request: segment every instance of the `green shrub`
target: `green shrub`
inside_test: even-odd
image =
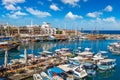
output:
[[[75,54],[71,54],[67,57],[72,58],[76,57],[75,56]]]
[[[23,69],[19,69],[21,70],[17,70],[17,73],[25,73],[25,70]]]
[[[4,72],[3,75],[4,77],[8,77],[9,76],[9,72]]]

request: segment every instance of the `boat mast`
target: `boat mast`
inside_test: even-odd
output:
[[[4,64],[5,69],[6,68],[8,63],[8,50],[6,48],[5,53]]]
[[[100,51],[99,46],[98,48],[99,42],[99,31],[96,29],[97,41],[97,46],[96,44],[97,48],[97,51]]]
[[[28,61],[28,57],[26,47],[24,50],[24,55],[25,63],[27,66]]]
[[[56,44],[58,44],[58,48],[59,50],[60,48],[60,42],[57,38],[56,40]],[[60,37],[60,27],[58,25],[58,34]],[[59,38],[59,37],[58,36],[58,38]],[[58,43],[57,42],[58,40]]]
[[[6,24],[7,28],[8,36],[10,36],[10,29],[8,28],[10,28],[8,23],[7,21],[7,26]]]
[[[66,30],[66,24],[64,24],[65,28],[65,32]],[[64,44],[65,48],[66,48],[65,41]]]

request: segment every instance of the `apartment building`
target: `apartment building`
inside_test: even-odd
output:
[[[43,22],[43,25],[42,23],[41,28],[44,33],[44,35],[52,35],[56,34],[56,30],[57,32],[56,28],[52,28],[50,23]]]

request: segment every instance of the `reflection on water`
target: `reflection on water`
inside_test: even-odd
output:
[[[39,55],[38,52],[40,52],[44,50],[54,51],[55,49],[64,48],[70,48],[72,50],[78,47],[82,47],[83,51],[85,47],[87,47],[91,48],[94,53],[98,52],[100,50],[108,50],[107,47],[108,44],[112,42],[115,42],[115,39],[114,41],[112,40],[102,40],[96,41],[87,40],[83,41],[70,41],[72,42],[66,41],[62,41],[56,42],[58,41],[50,42],[33,42],[23,43],[18,47],[18,51],[16,50],[11,51],[10,50],[9,55],[11,58],[9,59],[20,58],[19,55],[22,54],[23,54],[24,50],[25,47],[27,49],[27,53],[29,54],[34,53],[35,55]],[[0,54],[0,64],[3,64],[4,57],[4,53]],[[110,57],[115,57],[110,53],[107,55]]]
[[[18,51],[15,50],[7,52],[9,53],[8,56],[8,61],[12,60],[10,59],[16,59],[21,57],[19,55],[24,53],[24,48],[28,49],[27,50],[28,55],[29,54],[34,53],[35,55],[39,55],[38,52],[40,52],[44,50],[54,51],[56,49],[63,48],[67,47],[65,48],[70,48],[72,50],[78,47],[82,47],[82,49],[83,51],[85,47],[87,47],[91,48],[94,53],[96,53],[100,50],[103,50],[108,51],[107,46],[110,43],[114,42],[118,42],[118,40],[104,40],[94,41],[87,40],[83,41],[70,41],[72,42],[66,41],[62,41],[56,42],[58,41],[52,42],[39,42],[31,43],[33,42],[27,43],[23,43],[18,47]],[[91,77],[87,77],[87,78],[83,80],[116,80],[120,79],[120,56],[116,56],[112,54],[109,51],[108,56],[110,58],[115,58],[117,63],[117,68],[116,66],[115,70],[105,71],[98,71],[96,75]],[[4,62],[4,53],[0,54],[0,64],[1,66]]]
[[[115,70],[113,69],[111,70],[104,71],[100,70],[99,70],[97,74],[100,76],[97,78],[101,79],[104,78],[108,78],[114,75]]]
[[[54,47],[56,47],[57,43],[51,42],[40,42],[34,43],[35,42],[31,43],[25,43],[21,44],[20,49],[24,49],[26,47],[28,49],[32,49],[35,50],[33,49],[38,50],[40,49],[45,50],[50,50]]]
[[[97,71],[96,75],[86,77],[84,80],[116,80],[112,78],[114,75],[115,74],[115,70],[114,69],[112,70],[105,71],[99,70]]]

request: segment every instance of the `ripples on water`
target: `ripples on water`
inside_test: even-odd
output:
[[[42,52],[43,50],[47,50],[55,52],[54,51],[55,49],[64,48],[64,47],[69,48],[72,50],[78,47],[82,47],[83,50],[85,50],[83,49],[87,47],[91,48],[94,53],[96,53],[100,50],[103,50],[108,51],[107,46],[110,43],[115,42],[119,42],[119,40],[100,40],[96,41],[87,40],[83,41],[75,41],[67,42],[69,41],[59,42],[43,42],[27,43],[22,43],[18,48],[18,52],[17,50],[9,51],[9,55],[8,60],[20,58],[19,55],[24,53],[24,48],[28,49],[27,50],[28,55],[29,54],[34,53],[35,55],[39,55],[40,54],[37,52]],[[86,80],[120,80],[120,55],[113,55],[112,53],[108,52],[109,59],[110,58],[115,58],[116,60],[117,65],[114,70],[104,71],[97,71],[97,74],[95,76],[91,77],[87,77]],[[0,56],[0,64],[1,66],[4,62],[4,53],[1,53]]]

